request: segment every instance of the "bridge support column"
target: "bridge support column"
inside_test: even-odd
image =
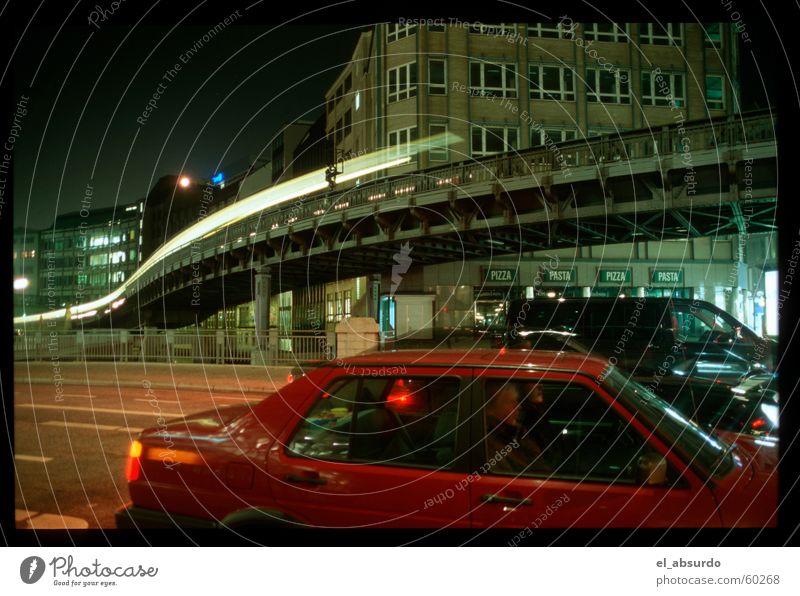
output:
[[[370,276],[369,296],[368,305],[368,316],[379,322],[379,313],[381,284],[381,273],[375,273]]]
[[[271,272],[269,268],[260,268],[256,270],[255,279],[255,313],[256,345],[259,350],[269,351],[269,343],[267,336],[269,330],[271,285]]]

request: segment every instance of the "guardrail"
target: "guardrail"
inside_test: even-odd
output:
[[[371,204],[405,195],[424,193],[476,183],[493,182],[500,179],[557,172],[570,167],[622,162],[644,158],[679,157],[687,151],[720,150],[724,147],[740,146],[775,141],[775,117],[768,109],[732,117],[725,117],[691,123],[654,128],[644,132],[640,130],[558,143],[558,154],[552,147],[540,147],[496,155],[364,183],[355,188],[318,193],[302,198],[287,206],[257,214],[223,229],[194,246],[186,245],[165,260],[164,270],[168,270],[172,264],[210,250],[235,248],[238,243],[244,246],[250,237],[265,231],[319,217],[324,214]]]
[[[335,355],[335,339],[333,333],[295,330],[281,333],[274,329],[262,338],[260,350],[255,332],[251,329],[238,329],[234,331],[199,330],[190,332],[166,330],[113,330],[83,330],[36,332],[14,337],[14,361],[58,360],[63,361],[132,361],[209,364],[249,363],[275,365],[300,363],[315,360],[329,359]]]

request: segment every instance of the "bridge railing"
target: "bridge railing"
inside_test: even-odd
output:
[[[273,328],[262,340],[262,346],[269,348],[259,351],[255,331],[251,329],[238,329],[233,331],[213,330],[198,330],[189,332],[168,330],[113,330],[77,330],[50,332],[36,332],[14,337],[14,361],[131,361],[212,364],[245,363],[259,363],[263,360],[268,364],[293,364],[328,359],[335,355],[335,340],[332,333],[292,330],[281,332]]]
[[[775,117],[770,111],[764,110],[732,117],[725,117],[693,123],[680,123],[644,131],[640,130],[570,141],[497,155],[366,182],[354,188],[327,192],[305,197],[279,208],[257,214],[220,231],[202,241],[202,251],[220,247],[227,248],[246,243],[250,235],[311,219],[319,216],[409,195],[529,175],[536,176],[554,172],[563,172],[572,167],[623,162],[635,159],[667,157],[729,146],[746,146],[775,140]],[[190,256],[188,246],[168,257],[166,267]]]

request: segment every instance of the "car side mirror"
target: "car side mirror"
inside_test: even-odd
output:
[[[637,481],[640,486],[663,486],[667,481],[667,462],[664,457],[656,453],[648,453],[639,457],[637,461]]]

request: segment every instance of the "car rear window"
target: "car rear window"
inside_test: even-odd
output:
[[[707,434],[697,425],[671,405],[660,398],[639,383],[627,377],[616,368],[612,368],[605,378],[604,382],[614,396],[627,408],[632,412],[640,412],[645,421],[667,445],[673,446],[684,459],[706,476],[719,478],[728,474],[734,465],[729,450],[729,445]]]

